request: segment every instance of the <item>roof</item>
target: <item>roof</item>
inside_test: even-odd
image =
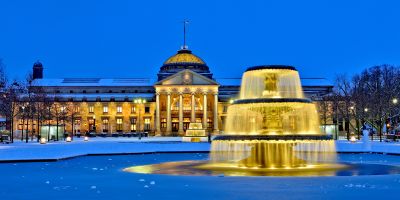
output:
[[[83,87],[87,86],[91,87],[92,86],[97,87],[105,86],[114,87],[123,86],[127,87],[132,86],[152,86],[157,83],[156,79],[146,78],[117,78],[113,79],[91,78],[63,78],[59,79],[36,79],[34,83],[35,86],[56,87]],[[324,78],[301,78],[301,82],[302,86],[315,87],[320,87],[325,86],[332,87],[333,85],[330,81]],[[241,78],[217,78],[216,82],[222,86],[241,86]]]
[[[35,79],[33,85],[37,86],[56,87],[89,86],[96,86],[94,87],[103,86],[139,86],[153,86],[156,81],[156,79],[144,78],[116,78],[112,79],[94,78],[62,78],[58,79]]]
[[[333,85],[330,81],[324,78],[301,78],[301,82],[302,86],[315,87],[320,87],[325,86],[332,87]],[[241,84],[241,78],[217,78],[216,81],[222,86],[240,86]]]

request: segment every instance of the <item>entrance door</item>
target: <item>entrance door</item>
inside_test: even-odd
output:
[[[178,131],[179,127],[179,122],[178,118],[172,118],[172,131],[175,131],[173,132]]]
[[[185,132],[189,127],[190,122],[190,118],[184,118],[183,127],[183,128]]]

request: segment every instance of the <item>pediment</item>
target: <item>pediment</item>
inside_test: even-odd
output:
[[[195,72],[188,69],[181,71],[166,78],[156,83],[155,85],[219,85],[217,82],[209,78]]]

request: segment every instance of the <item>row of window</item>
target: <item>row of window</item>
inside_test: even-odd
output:
[[[107,118],[103,118],[101,121],[101,131],[104,132],[110,132],[110,126],[109,119]],[[117,132],[123,131],[123,118],[116,118],[116,128],[115,126]],[[130,130],[133,131],[137,131],[137,122],[138,122],[136,118],[131,118],[129,119],[130,125]],[[146,131],[150,130],[151,119],[149,118],[144,118],[144,127],[141,127],[140,130],[144,130]],[[75,130],[79,130],[81,127],[81,121],[80,119],[76,119],[74,123],[75,127]],[[88,120],[89,130],[94,130],[94,119],[90,119]]]
[[[123,107],[121,106],[117,106],[116,111],[118,113],[122,113],[123,111]],[[93,107],[92,105],[88,107],[88,112],[90,113],[94,113],[94,105]],[[107,106],[103,106],[103,113],[108,113],[109,111],[109,107]],[[150,113],[150,106],[145,106],[145,113]],[[136,108],[137,107],[133,106],[131,108],[131,113],[136,113]],[[75,112],[80,112],[80,107],[78,106],[75,107]]]

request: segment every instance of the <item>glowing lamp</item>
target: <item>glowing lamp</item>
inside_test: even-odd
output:
[[[66,142],[71,142],[72,140],[72,139],[69,135],[66,139]]]
[[[350,142],[355,143],[356,141],[356,137],[355,136],[351,136],[350,138]]]
[[[89,137],[85,136],[84,139],[85,142],[89,141]]]
[[[43,136],[40,140],[40,144],[46,144],[47,142],[46,138],[43,138]]]

